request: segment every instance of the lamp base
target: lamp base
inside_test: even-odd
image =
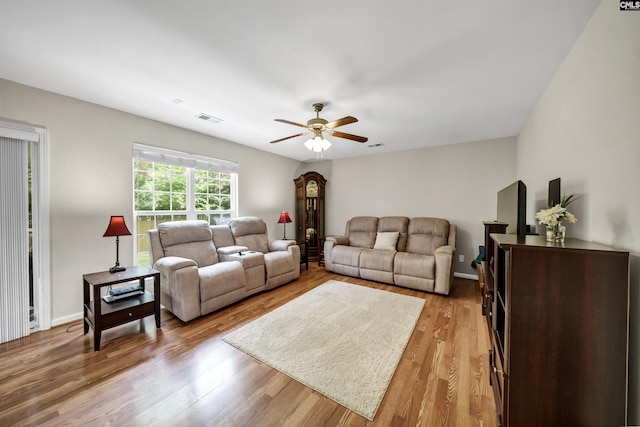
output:
[[[112,273],[124,271],[126,270],[126,267],[118,266],[114,266],[109,269],[109,272]]]

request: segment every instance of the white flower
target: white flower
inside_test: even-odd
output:
[[[558,204],[548,209],[544,209],[535,214],[536,219],[539,221],[539,224],[544,224],[548,226],[555,227],[560,222],[565,220],[571,223],[577,222],[577,218],[564,207],[560,204]]]
[[[570,223],[575,223],[577,222],[577,218],[571,213],[568,211],[566,211],[564,215],[565,219]]]

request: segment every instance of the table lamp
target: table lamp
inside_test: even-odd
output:
[[[119,261],[119,236],[132,235],[127,227],[123,216],[111,216],[111,218],[108,227],[103,236],[104,237],[109,237],[116,236],[116,262],[114,266],[108,270],[112,273],[123,271],[127,268],[120,266]]]
[[[289,212],[281,212],[278,222],[283,224],[283,232],[284,230],[283,236],[283,240],[286,240],[286,223],[291,223],[292,221],[288,213]]]

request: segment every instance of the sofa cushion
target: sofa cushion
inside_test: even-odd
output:
[[[375,243],[377,229],[378,227],[378,217],[353,217],[348,223],[347,236],[349,239],[349,246],[372,249]]]
[[[399,232],[377,232],[375,243],[373,249],[379,250],[390,251],[395,251],[399,235]]]
[[[268,243],[267,228],[265,223],[260,217],[240,217],[229,220],[229,226],[233,235],[236,245],[247,246],[249,250],[266,253],[268,252]]]
[[[421,255],[406,252],[404,253],[398,252],[395,257],[393,270],[396,275],[416,277],[434,280],[435,278],[435,256]]]
[[[412,218],[409,223],[406,252],[423,255],[433,255],[437,247],[448,245],[449,230],[450,226],[448,221],[443,219],[437,218],[420,217],[418,218]]]
[[[264,263],[269,276],[270,277],[275,277],[287,273],[291,271],[295,268],[299,269],[299,265],[294,265],[292,256],[290,252],[286,251],[275,251],[264,254]]]
[[[239,289],[244,289],[246,282],[244,269],[241,263],[237,261],[228,261],[201,268],[198,271],[200,282],[200,297],[202,302]]]
[[[232,246],[236,246],[230,227],[227,225],[214,225],[210,227],[215,247],[219,250],[224,247]]]
[[[335,265],[345,265],[358,268],[359,266],[360,254],[364,249],[360,247],[345,246],[343,245],[338,245],[333,247],[332,254],[332,263]]]
[[[360,255],[359,265],[360,269],[375,270],[393,272],[394,258],[396,254],[391,251],[384,251],[373,249],[363,249]]]
[[[218,258],[216,250],[212,240],[209,224],[205,221],[199,220],[189,220],[185,221],[177,221],[167,222],[159,224],[157,228],[160,241],[163,248],[165,256],[173,256],[186,258],[194,260],[199,267],[209,266],[218,262]]]
[[[406,249],[407,234],[408,230],[409,218],[401,216],[391,216],[387,217],[382,217],[379,219],[377,231],[380,232],[389,232],[396,231],[400,234],[396,245],[396,250],[401,251],[405,251]]]

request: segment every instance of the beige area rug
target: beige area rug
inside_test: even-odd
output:
[[[230,333],[222,339],[228,343],[368,419],[373,420],[403,353],[425,303],[423,299],[331,280]]]

